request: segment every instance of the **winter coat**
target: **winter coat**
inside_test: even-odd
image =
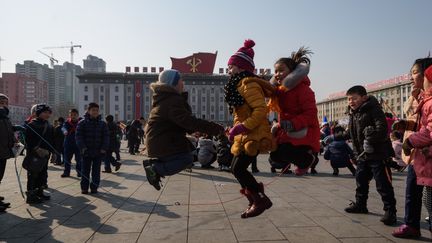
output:
[[[69,117],[63,125],[62,131],[67,133],[64,140],[64,147],[72,148],[76,146],[76,132],[78,123],[83,119],[81,118],[80,118],[76,121],[72,121]]]
[[[33,151],[36,147],[47,150],[51,152],[55,152],[53,147],[54,141],[54,128],[50,125],[48,121],[39,118],[35,118],[26,125],[25,138],[27,153],[28,154]],[[44,132],[45,126],[47,131]]]
[[[105,122],[101,120],[101,115],[96,118],[91,118],[87,112],[82,120],[78,123],[76,133],[76,142],[79,149],[84,156],[98,157],[102,155],[100,150],[108,151],[109,145],[109,135],[107,126]]]
[[[418,115],[417,111],[419,103],[418,98],[418,94],[419,90],[412,90],[411,95],[408,99],[404,104],[403,110],[406,116],[406,120],[414,122],[417,122]],[[407,164],[414,164],[414,160],[412,156],[406,156],[403,152],[402,154],[402,160]],[[403,140],[404,141],[415,131],[406,130],[405,129]]]
[[[65,138],[64,134],[62,130],[63,126],[63,124],[59,124],[58,126],[54,128],[54,146],[58,153],[62,154],[63,153],[64,143]]]
[[[15,141],[15,138],[12,124],[5,109],[0,109],[0,135],[1,133],[0,140],[0,159],[8,159],[12,157],[13,157],[12,151],[11,150],[14,145]]]
[[[353,151],[345,141],[333,141],[333,142],[329,144],[325,150],[324,155],[324,159],[329,160],[330,160],[332,168],[342,168],[346,167],[350,163],[350,159],[353,158],[354,154]]]
[[[279,121],[286,120],[291,122],[293,126],[294,132],[285,133],[280,139],[278,143],[290,143],[295,146],[303,145],[310,146],[314,152],[320,152],[320,135],[321,135],[314,92],[310,89],[310,81],[308,77],[306,77],[296,86],[289,90],[282,86],[278,86],[276,93],[278,101],[278,105],[280,110],[279,115]]]
[[[415,161],[414,165],[414,169],[417,177],[417,184],[427,186],[432,186],[432,146],[431,148],[432,141],[432,89],[424,93],[424,97],[421,101],[418,107],[418,111],[420,115],[419,123],[420,127],[419,131],[411,134],[408,139],[414,148],[413,155],[412,155]],[[425,154],[425,150],[427,151]]]
[[[228,138],[225,136],[220,136],[219,139],[217,146],[216,145],[217,151],[217,160],[220,165],[230,166],[232,161],[233,156],[230,150],[230,146],[231,148]]]
[[[387,134],[387,124],[385,116],[377,99],[373,96],[369,96],[367,100],[356,110],[349,109],[349,121],[348,130],[342,134],[335,134],[335,140],[342,139],[347,140],[352,138],[353,149],[355,156],[360,160],[385,160],[395,155],[389,138]],[[363,145],[366,139],[373,148],[373,153],[363,153],[364,151]]]
[[[240,106],[234,107],[233,113],[234,119],[234,126],[241,123],[249,130],[248,133],[235,136],[231,151],[233,155],[237,156],[243,153],[250,156],[254,156],[261,152],[264,153],[274,150],[275,146],[272,141],[272,135],[270,131],[270,125],[267,117],[268,109],[264,98],[273,96],[275,89],[269,82],[255,77],[245,77],[238,84],[237,89],[240,94],[245,100],[244,104]]]
[[[223,127],[215,123],[200,119],[193,116],[191,108],[187,101],[187,93],[180,94],[174,87],[157,82],[150,85],[153,92],[153,103],[149,118],[145,130],[145,141],[147,156],[155,158],[164,157],[180,153],[192,152],[195,148],[186,137],[186,133],[200,132],[209,134],[211,137],[223,132]]]
[[[114,122],[108,122],[107,124],[109,136],[109,151],[115,151],[119,144],[118,144],[119,142],[117,138],[119,133],[120,133],[120,127]]]
[[[198,161],[203,165],[205,165],[211,163],[216,157],[216,148],[214,143],[213,140],[210,139],[200,138],[198,142],[198,148],[199,146],[198,155]]]
[[[138,120],[134,120],[128,129],[127,134],[127,138],[130,143],[139,143],[140,139],[140,134],[141,124]]]

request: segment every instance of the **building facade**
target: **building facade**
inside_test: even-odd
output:
[[[405,118],[405,115],[403,111],[403,105],[411,94],[412,89],[408,74],[393,78],[365,85],[369,95],[375,96],[380,102],[385,112],[392,113],[394,117]],[[330,121],[339,121],[345,124],[348,120],[347,110],[348,112],[348,103],[345,94],[346,91],[342,91],[331,95],[326,99],[317,103],[319,121],[322,121],[325,116]]]
[[[93,73],[105,73],[106,71],[106,62],[102,59],[92,55],[88,55],[86,59],[83,60],[83,62],[84,72]]]
[[[44,80],[40,80],[36,78],[30,77],[23,75],[12,73],[3,73],[3,76],[0,80],[0,93],[8,94],[9,100],[9,104],[22,107],[30,107],[37,103],[47,103],[48,99],[48,82]]]
[[[150,84],[157,81],[159,75],[155,73],[86,73],[78,76],[79,80],[78,93],[79,93],[78,108],[81,113],[84,113],[89,103],[94,102],[100,104],[101,115],[106,115],[110,114],[114,116],[116,120],[121,120],[125,121],[139,118],[140,117],[148,118],[152,105],[152,92],[150,88]],[[227,106],[224,100],[224,93],[223,88],[228,80],[228,75],[200,74],[183,74],[182,77],[185,82],[185,91],[189,93],[188,101],[191,106],[193,114],[197,117],[218,122],[225,124],[229,124],[232,120]]]

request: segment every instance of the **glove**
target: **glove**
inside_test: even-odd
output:
[[[240,124],[237,125],[230,129],[229,134],[229,141],[234,141],[234,137],[239,134],[243,134],[248,132],[249,131],[244,125],[240,123]]]
[[[399,120],[395,121],[392,125],[392,130],[402,131],[406,129],[407,125],[407,121],[405,120]]]
[[[412,151],[413,147],[410,141],[408,140],[410,139],[406,139],[402,145],[402,149],[405,155],[408,156],[411,154],[411,149]]]
[[[288,120],[282,120],[280,123],[280,127],[284,130],[286,131],[284,132],[289,132],[294,131],[294,128],[292,122]]]
[[[372,143],[371,145],[367,139],[365,139],[363,145],[363,149],[365,153],[369,153],[369,154],[374,152],[374,147],[373,149]]]
[[[328,135],[330,136],[326,136],[323,140],[323,143],[327,145],[334,141],[334,135]]]
[[[50,156],[49,155],[49,151],[45,149],[40,148],[36,148],[35,151],[35,152],[38,156],[42,158]]]

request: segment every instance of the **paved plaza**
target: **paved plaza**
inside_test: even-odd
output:
[[[101,190],[98,195],[82,195],[75,172],[71,178],[60,178],[62,167],[50,165],[49,170],[49,191],[52,201],[35,206],[25,204],[19,190],[13,160],[9,160],[5,177],[0,187],[0,194],[13,204],[7,213],[0,214],[0,242],[129,242],[222,242],[226,243],[233,242],[344,242],[348,243],[361,242],[412,242],[393,238],[390,233],[396,228],[383,225],[379,220],[382,215],[382,204],[373,181],[368,205],[370,213],[366,215],[349,215],[343,210],[354,197],[355,181],[346,168],[341,170],[340,177],[332,177],[330,164],[322,159],[317,169],[320,173],[314,176],[309,175],[301,177],[286,175],[279,177],[271,174],[266,155],[259,156],[259,167],[261,172],[256,175],[258,179],[268,185],[266,191],[275,205],[259,217],[248,219],[240,219],[240,213],[247,207],[247,199],[240,197],[238,184],[230,173],[213,170],[196,169],[163,179],[163,187],[161,191],[157,191],[147,183],[142,165],[143,156],[134,156],[122,153],[123,165],[120,171],[112,174],[102,174]],[[404,209],[405,173],[396,173],[393,177],[398,209],[399,225],[403,219]],[[413,242],[431,242],[431,236],[426,223],[422,223],[422,239]],[[21,178],[24,189],[26,184],[25,171],[21,171]],[[21,166],[22,156],[17,161],[19,171]]]

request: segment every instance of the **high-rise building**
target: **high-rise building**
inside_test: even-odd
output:
[[[106,71],[106,62],[102,59],[95,56],[89,55],[88,55],[86,59],[83,60],[83,62],[84,72],[89,73],[105,73]]]

